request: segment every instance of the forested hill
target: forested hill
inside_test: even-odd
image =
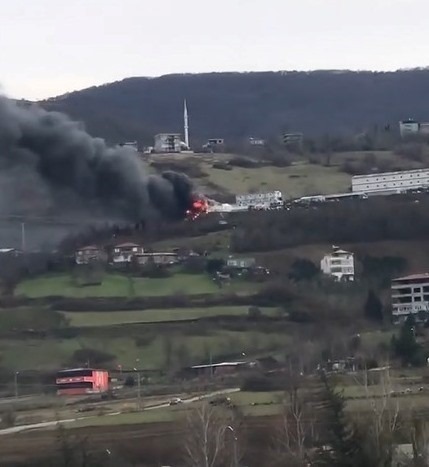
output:
[[[410,117],[429,121],[429,70],[414,70],[383,73],[338,71],[225,73],[170,75],[154,78],[136,77],[71,93],[41,102],[46,108],[63,111],[80,120],[84,121],[88,130],[94,135],[104,137],[111,142],[136,139],[141,143],[150,144],[156,132],[182,132],[183,98],[187,98],[190,115],[191,140],[195,142],[210,137],[223,137],[232,141],[250,136],[269,137],[285,130],[302,131],[309,135],[328,133],[358,132],[373,125],[397,124],[398,120]]]

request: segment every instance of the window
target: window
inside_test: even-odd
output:
[[[422,301],[421,296],[418,296],[414,297],[414,302],[421,302]]]
[[[61,390],[62,389],[71,389],[84,388],[88,388],[92,389],[93,387],[93,383],[91,382],[72,382],[74,383],[69,383],[57,384],[57,389]]]

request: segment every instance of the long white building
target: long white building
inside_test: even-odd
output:
[[[236,206],[243,208],[267,208],[272,207],[283,204],[282,192],[277,190],[274,191],[263,193],[255,193],[239,195],[236,196]]]
[[[429,311],[429,273],[423,274],[416,274],[394,279],[393,278],[391,286],[392,314],[395,322],[399,322],[404,321],[409,314],[416,315],[417,320],[422,321],[426,319]]]
[[[355,277],[354,258],[354,253],[340,249],[335,247],[333,251],[323,257],[320,264],[321,270],[324,274],[332,277],[336,281],[354,281]]]
[[[414,189],[429,187],[429,168],[404,171],[390,172],[352,176],[352,193],[366,193],[399,192]]]

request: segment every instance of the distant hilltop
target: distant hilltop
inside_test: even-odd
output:
[[[55,97],[41,102],[48,109],[63,111],[84,122],[88,131],[94,135],[103,137],[113,143],[124,141],[137,141],[142,145],[152,145],[154,135],[158,133],[180,133],[183,129],[183,100],[187,99],[191,143],[201,142],[214,137],[234,142],[256,135],[262,138],[269,138],[284,132],[303,132],[307,135],[336,134],[355,134],[378,125],[396,124],[406,116],[411,116],[417,120],[429,121],[429,69],[416,69],[392,72],[342,71],[284,72],[220,73],[166,75],[156,78],[136,77]]]

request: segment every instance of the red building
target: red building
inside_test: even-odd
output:
[[[99,394],[107,392],[109,388],[109,375],[106,370],[102,370],[86,368],[78,368],[76,369],[62,370],[57,373],[56,383],[58,395],[74,395]]]

